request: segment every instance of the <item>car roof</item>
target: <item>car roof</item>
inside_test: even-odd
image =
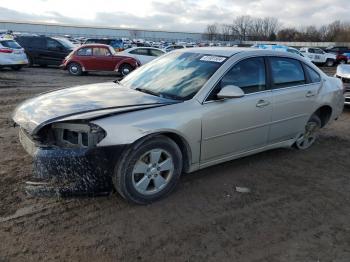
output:
[[[102,47],[109,48],[110,46],[110,45],[95,43],[91,43],[93,44],[84,44],[79,47],[79,48],[90,47]]]
[[[250,47],[194,47],[192,48],[187,48],[174,50],[174,51],[179,52],[183,52],[200,53],[209,55],[213,55],[229,57],[242,52],[253,54],[262,55],[274,55],[279,53],[282,55],[288,54],[288,52],[281,52],[273,50],[263,49],[254,48]]]
[[[130,50],[141,49],[146,49],[144,48],[149,49],[159,50],[164,52],[162,49],[153,47],[141,46],[139,47],[134,47],[126,49],[127,50],[132,51]]]

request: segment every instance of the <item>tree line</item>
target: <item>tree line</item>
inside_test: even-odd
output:
[[[248,16],[240,16],[235,18],[231,24],[222,24],[216,23],[207,25],[206,29],[204,33],[204,38],[210,41],[229,41],[238,40],[243,41],[247,40],[254,41],[279,41],[302,42],[350,42],[350,23],[347,22],[335,21],[329,24],[323,25],[318,27],[311,25],[303,27],[283,27],[277,18],[271,17],[259,18]]]

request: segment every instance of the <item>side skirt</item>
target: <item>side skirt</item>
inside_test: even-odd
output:
[[[268,145],[257,149],[251,150],[236,154],[230,155],[225,156],[218,159],[213,160],[202,163],[201,162],[198,166],[197,164],[198,169],[202,169],[207,167],[225,162],[243,157],[259,153],[265,151],[280,148],[289,148],[294,144],[295,140],[295,138],[288,140]],[[195,166],[191,166],[191,168],[190,172],[196,171]]]

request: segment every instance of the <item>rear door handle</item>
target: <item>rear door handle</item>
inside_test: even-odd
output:
[[[316,95],[312,92],[312,91],[308,91],[305,96],[308,97],[312,97]]]
[[[269,101],[261,100],[259,100],[256,105],[256,107],[257,107],[261,108],[269,105],[271,103]]]

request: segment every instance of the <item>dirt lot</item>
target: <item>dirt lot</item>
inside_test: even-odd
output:
[[[346,262],[350,260],[350,110],[346,108],[340,119],[322,131],[321,137],[312,148],[304,152],[285,149],[271,151],[233,161],[182,177],[177,189],[168,198],[148,206],[137,206],[128,204],[115,194],[106,197],[61,199],[35,198],[26,195],[23,190],[23,183],[31,174],[31,159],[24,151],[18,141],[16,130],[10,126],[9,117],[15,106],[25,99],[41,92],[55,88],[113,80],[116,75],[91,75],[79,77],[72,77],[57,69],[26,68],[20,72],[0,70],[0,261],[212,261],[341,261]],[[235,192],[235,186],[249,187],[252,193],[244,194]]]

